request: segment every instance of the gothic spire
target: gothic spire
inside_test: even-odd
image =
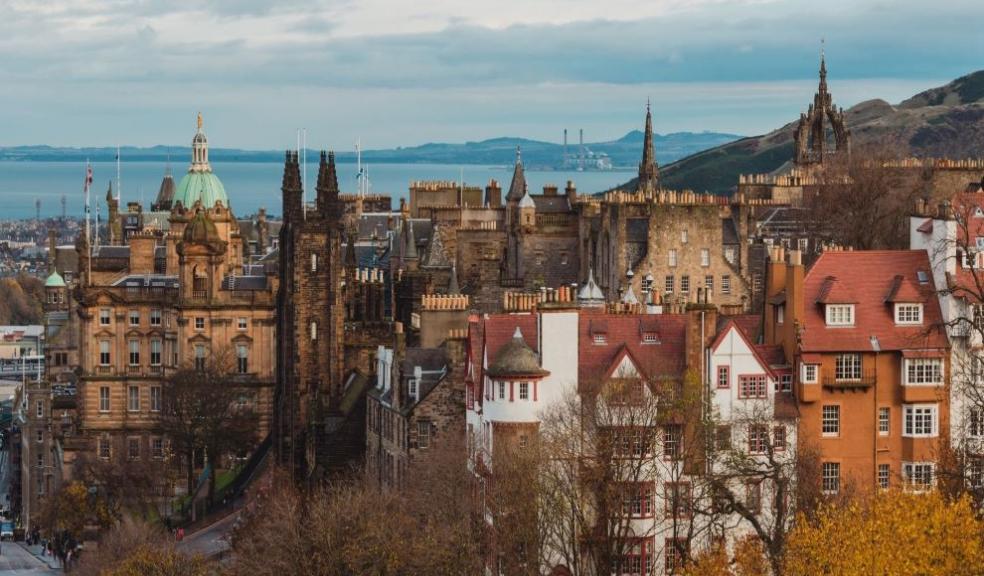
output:
[[[296,152],[287,151],[285,154],[285,161],[282,182],[282,191],[283,213],[285,220],[290,221],[301,218],[303,209],[302,202],[302,197],[303,193],[301,188],[300,175],[297,156]]]
[[[655,190],[659,188],[659,175],[658,166],[655,155],[653,136],[651,105],[647,99],[647,110],[645,126],[642,161],[640,162],[638,176],[638,188],[640,191],[645,190]]]
[[[526,189],[526,183],[524,169],[521,157],[521,151],[519,146],[516,147],[516,158],[513,177],[506,199],[507,203],[511,201],[518,201],[524,196]]]
[[[317,204],[319,211],[337,219],[341,217],[341,208],[339,205],[339,191],[335,159],[333,151],[326,152],[322,151],[320,157],[318,178],[316,186],[317,198]]]

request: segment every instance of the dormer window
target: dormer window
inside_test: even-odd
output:
[[[814,364],[802,364],[801,382],[806,383],[817,383],[818,365]]]
[[[594,344],[599,345],[603,345],[607,343],[607,339],[606,334],[602,333],[595,333],[593,336],[593,340]]]
[[[826,324],[829,326],[854,326],[854,304],[831,304],[826,306]]]
[[[784,312],[785,308],[783,305],[779,305],[776,309],[776,323],[780,325],[784,324]]]
[[[644,332],[642,339],[643,343],[648,344],[655,344],[659,343],[659,338],[657,332]]]
[[[898,324],[910,325],[921,324],[923,320],[923,308],[922,304],[914,303],[899,303],[895,305],[895,323]]]

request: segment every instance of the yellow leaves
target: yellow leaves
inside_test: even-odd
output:
[[[856,502],[841,508],[826,508],[819,513],[815,522],[809,523],[802,517],[790,535],[786,551],[786,572],[789,576],[823,574],[833,576],[860,574],[858,573],[896,576],[975,575],[984,573],[983,523],[975,517],[969,498],[963,498],[954,502],[947,501],[937,492],[918,494],[893,491],[876,495],[869,501],[861,503]]]
[[[751,536],[739,540],[734,544],[733,557],[729,558],[728,550],[720,541],[697,558],[694,563],[685,568],[683,572],[683,576],[769,576],[770,570],[765,555],[765,551],[759,539]]]
[[[170,549],[164,550],[146,545],[142,545],[114,568],[103,572],[101,576],[209,576],[213,572],[205,561],[198,557],[190,557]]]

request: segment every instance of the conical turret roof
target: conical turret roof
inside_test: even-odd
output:
[[[517,327],[511,340],[501,347],[495,358],[488,368],[487,373],[491,378],[537,378],[545,376],[550,373],[540,367],[536,353],[526,344],[519,327]]]

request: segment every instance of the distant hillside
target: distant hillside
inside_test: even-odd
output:
[[[511,137],[503,137],[476,142],[456,143],[427,143],[419,146],[382,150],[363,150],[363,160],[370,163],[488,164],[494,165],[511,164],[514,160],[517,145],[521,146],[524,163],[531,168],[560,169],[563,161],[563,144]],[[0,160],[47,161],[114,161],[116,148],[64,148],[45,146],[17,146],[13,147],[0,147]],[[669,163],[702,150],[733,141],[741,136],[731,134],[679,132],[654,136],[659,161]],[[616,168],[636,167],[641,157],[642,132],[632,131],[618,140],[585,144],[586,150],[595,155],[606,154]],[[212,148],[209,157],[216,162],[282,162],[283,151],[255,151],[234,149]],[[169,153],[175,161],[190,156],[190,148],[158,146],[142,148],[125,147],[120,150],[125,161],[163,161]],[[353,152],[339,152],[339,161],[347,162],[356,160]],[[570,144],[567,152],[575,156],[578,152],[578,145]]]
[[[852,146],[857,147],[876,142],[906,150],[908,155],[919,157],[945,157],[958,158],[977,157],[984,154],[984,69],[957,79],[943,86],[925,91],[895,105],[876,99],[860,103],[845,111],[847,124],[852,133]],[[792,158],[794,121],[764,135],[746,138],[705,150],[662,167],[663,184],[669,188],[703,190],[725,195],[736,185],[739,174],[772,172],[779,169]],[[837,103],[837,86],[834,80],[829,87]],[[623,186],[630,189],[635,184],[634,179]],[[806,99],[803,104],[804,111],[810,102]]]

